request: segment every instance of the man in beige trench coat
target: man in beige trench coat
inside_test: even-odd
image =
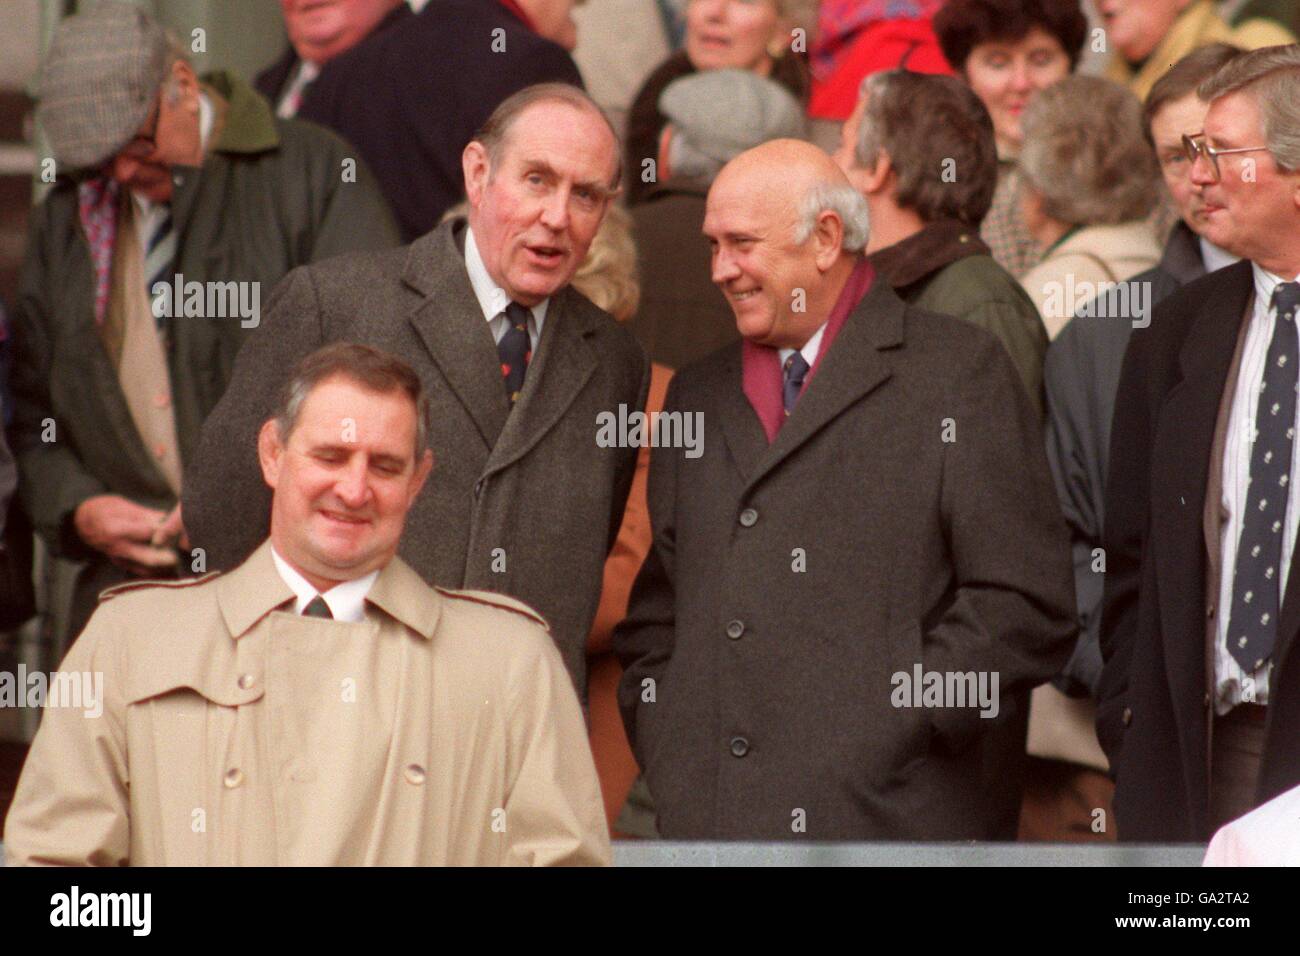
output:
[[[366,346],[335,343],[303,359],[258,438],[263,475],[274,490],[270,539],[231,573],[182,582],[125,584],[109,592],[63,663],[64,674],[94,674],[103,697],[71,707],[50,699],[4,830],[10,864],[232,865],[606,864],[611,856],[601,797],[577,698],[542,618],[523,604],[501,595],[429,588],[395,553],[407,512],[430,470],[427,410],[416,374],[403,362]]]

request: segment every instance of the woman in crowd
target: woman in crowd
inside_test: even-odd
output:
[[[1038,306],[1049,334],[1053,339],[1068,320],[1107,283],[1117,283],[1156,265],[1162,248],[1148,219],[1159,195],[1155,155],[1144,135],[1141,104],[1131,92],[1115,83],[1096,77],[1072,76],[1043,91],[1026,111],[1020,164],[1024,180],[1022,215],[1033,237],[1046,250],[1040,263],[1021,278],[1027,292]]]
[[[795,25],[794,12],[806,5],[796,0],[690,0],[686,12],[685,46],[667,59],[650,75],[635,98],[629,113],[626,137],[625,176],[627,203],[632,204],[642,199],[650,184],[642,181],[643,162],[658,155],[659,138],[667,121],[657,106],[661,93],[675,79],[702,70],[732,68],[747,69],[781,83],[802,103],[807,101],[809,74],[800,54],[792,52],[791,33]]]
[[[993,120],[999,159],[998,183],[990,210],[982,225],[981,236],[1000,265],[1019,278],[1037,263],[1042,251],[1020,216],[1021,179],[1017,162],[1023,140],[1022,117],[1039,92],[1069,74],[1077,65],[1087,33],[1087,23],[1077,0],[949,0],[933,19],[934,29],[946,58],[984,103]]]

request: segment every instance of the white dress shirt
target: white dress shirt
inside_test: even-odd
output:
[[[1221,572],[1215,652],[1215,712],[1221,716],[1241,702],[1267,704],[1272,660],[1252,674],[1247,674],[1233,658],[1226,643],[1232,605],[1237,550],[1243,523],[1240,518],[1247,504],[1250,463],[1258,398],[1263,382],[1264,367],[1276,320],[1276,311],[1272,306],[1273,291],[1279,282],[1286,281],[1254,264],[1254,307],[1244,341],[1240,368],[1228,422],[1222,467],[1222,506],[1227,516],[1222,529]],[[1279,607],[1286,588],[1300,515],[1296,498],[1296,481],[1289,482],[1279,578]],[[1290,475],[1300,474],[1300,439],[1293,440]],[[1247,693],[1244,682],[1248,677],[1253,683],[1253,692]]]
[[[465,257],[467,270],[473,290],[491,330],[495,342],[499,342],[511,326],[505,314],[505,310],[511,299],[507,292],[494,282],[481,258],[472,230],[467,228],[465,242]],[[532,320],[529,324],[530,350],[535,355],[550,300],[545,299],[530,309]]]
[[[808,365],[810,371],[815,363],[820,350],[820,345],[828,322],[822,324],[799,351]],[[795,353],[796,349],[786,348],[779,350],[779,359],[783,373],[783,381],[786,361]]]
[[[318,596],[326,602],[335,620],[356,623],[364,621],[365,599],[379,574],[378,570],[361,577],[341,583],[321,594],[307,580],[272,548],[271,553],[276,568],[283,580],[294,592],[296,597],[294,613],[301,615],[305,607]]]

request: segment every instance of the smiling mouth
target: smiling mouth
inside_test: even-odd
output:
[[[756,288],[742,292],[733,292],[729,294],[732,300],[737,302],[746,301],[756,296],[761,290]]]
[[[368,524],[369,520],[365,518],[346,514],[341,512],[330,510],[321,510],[319,513],[328,520],[337,523],[350,526],[358,526]]]

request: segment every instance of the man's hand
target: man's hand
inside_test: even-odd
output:
[[[182,550],[186,551],[190,550],[190,546],[186,531],[183,524],[181,513],[181,506],[179,502],[165,518],[155,531],[150,541],[151,545],[155,547],[166,547],[175,544]]]
[[[172,549],[152,546],[156,533],[161,530],[169,516],[160,510],[144,507],[118,495],[99,495],[83,501],[75,511],[74,522],[77,532],[87,545],[105,554],[118,566],[137,576],[149,576],[178,565],[178,556]],[[179,508],[173,512],[179,525]]]

